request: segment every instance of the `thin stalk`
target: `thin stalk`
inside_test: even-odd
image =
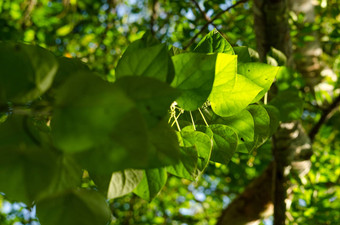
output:
[[[198,110],[200,113],[207,127],[209,127],[209,126],[201,110],[198,108]]]
[[[192,113],[193,112],[189,111],[192,122],[194,130],[196,130],[196,128],[195,123],[193,118]]]

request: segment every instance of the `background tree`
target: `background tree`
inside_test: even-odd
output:
[[[116,63],[129,43],[141,37],[143,30],[150,29],[158,39],[182,48],[187,47],[215,27],[222,33],[233,46],[242,45],[257,49],[261,59],[274,64],[273,58],[278,59],[277,52],[269,47],[277,48],[286,55],[286,63],[294,69],[285,71],[277,77],[276,88],[269,97],[275,100],[283,113],[295,112],[293,119],[301,121],[293,124],[292,131],[288,126],[292,122],[280,124],[283,129],[275,135],[274,156],[276,163],[272,164],[272,143],[268,142],[250,154],[236,153],[228,166],[217,164],[211,164],[199,182],[195,183],[171,177],[161,194],[150,205],[131,194],[113,201],[111,205],[116,224],[216,224],[222,207],[229,206],[225,212],[232,212],[229,217],[223,212],[220,222],[226,217],[227,224],[231,222],[230,216],[236,220],[233,224],[259,223],[262,217],[270,215],[273,200],[268,193],[275,191],[274,203],[276,210],[275,219],[280,225],[287,214],[287,223],[294,224],[338,224],[340,207],[339,200],[339,135],[336,126],[339,122],[338,104],[339,72],[339,5],[334,1],[320,1],[314,7],[310,1],[292,1],[289,6],[286,1],[258,1],[241,4],[223,13],[232,3],[228,1],[102,1],[17,1],[1,1],[0,32],[0,40],[15,40],[38,44],[51,50],[56,54],[80,58],[94,70],[105,75],[105,79],[114,80]],[[309,153],[299,157],[290,158],[291,154],[309,142],[304,133],[309,133],[309,138],[313,140],[313,155],[308,165]],[[299,137],[304,140],[297,144],[295,139],[282,145],[279,141],[297,130],[301,131]],[[291,167],[293,162],[292,174],[282,180],[278,179],[278,171],[283,173],[284,168]],[[284,201],[288,187],[290,203],[286,214]],[[29,224],[31,219],[24,218],[26,214],[19,217],[23,223]],[[311,171],[305,176],[298,176],[303,172],[310,167]],[[11,217],[7,215],[2,219],[10,224]],[[287,154],[287,143],[293,146]],[[233,206],[239,207],[241,210],[232,211]],[[251,16],[254,11],[255,25]],[[293,93],[290,88],[301,91]],[[245,188],[240,197],[235,197]],[[271,186],[273,177],[276,185]],[[306,131],[302,131],[301,123]],[[5,212],[9,212],[7,204]],[[192,38],[199,34],[197,39]],[[301,100],[295,101],[300,96]]]

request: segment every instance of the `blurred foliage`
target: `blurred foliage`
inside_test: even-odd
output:
[[[0,40],[13,40],[42,46],[61,56],[79,58],[94,70],[105,75],[107,79],[113,79],[116,63],[130,42],[139,38],[153,25],[152,29],[158,39],[178,47],[183,47],[199,30],[207,22],[190,0],[181,1],[113,0],[0,0]],[[250,155],[239,153],[235,154],[229,165],[211,164],[202,179],[195,183],[173,177],[169,178],[165,187],[159,196],[149,204],[132,194],[116,199],[110,203],[115,220],[111,224],[215,224],[221,209],[230,203],[254,177],[261,173],[271,159],[271,144],[268,142]],[[314,143],[314,154],[312,158],[312,168],[306,178],[291,180],[295,183],[294,194],[289,212],[289,224],[337,224],[340,219],[340,134],[335,125],[340,123],[340,116],[338,112],[321,130]],[[320,118],[321,110],[318,105],[338,94],[340,65],[340,5],[337,0],[318,0],[315,9],[315,23],[303,23],[304,15],[291,15],[291,34],[294,46],[298,47],[309,41],[314,41],[312,32],[317,32],[323,50],[322,61],[334,71],[324,74],[324,82],[332,87],[330,92],[319,91],[314,94],[304,95],[304,111],[302,118],[307,129]],[[232,45],[247,46],[255,49],[255,34],[253,30],[252,3],[251,1],[224,14],[213,23],[224,34]],[[35,225],[34,212],[21,203],[10,203],[0,194],[0,224],[28,224]],[[212,17],[233,4],[228,0],[217,0],[213,1],[197,1],[208,16]],[[304,85],[300,75],[292,71],[286,81],[298,89],[303,90]],[[151,22],[153,3],[156,10],[155,21]],[[209,30],[213,29],[213,25],[209,25]],[[198,37],[203,37],[208,31]]]

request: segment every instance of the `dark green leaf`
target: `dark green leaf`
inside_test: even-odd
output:
[[[9,42],[0,42],[0,65],[1,69],[0,80],[0,102],[5,103],[8,101],[16,103],[25,103],[35,99],[44,93],[50,86],[56,73],[58,66],[57,60],[53,54],[41,47]]]
[[[216,59],[217,55],[211,55],[196,53],[186,53],[178,55],[172,57],[174,63],[175,69],[175,77],[171,85],[172,86],[182,91],[182,95],[176,100],[180,107],[186,110],[191,111],[195,110],[203,105],[203,104],[207,99],[211,91],[214,80],[215,68]]]
[[[238,47],[234,47],[235,54],[238,56],[237,61],[238,59],[238,63],[245,63],[252,62],[252,60],[249,53],[248,49],[249,48],[245,46],[242,46]]]
[[[174,46],[171,46],[169,50],[170,57],[171,56],[173,56],[187,52],[185,50],[178,48]]]
[[[179,91],[171,87],[167,84],[158,80],[152,78],[146,77],[124,77],[115,81],[115,85],[122,89],[127,95],[129,97],[134,100],[138,109],[142,114],[150,127],[154,126],[166,117],[168,117],[168,113],[171,103],[180,95]]]
[[[213,131],[213,140],[214,138],[213,144],[213,148],[211,156],[211,161],[218,162],[223,164],[227,164],[230,160],[235,152],[238,144],[238,139],[237,135],[233,129],[232,128],[225,125],[219,124],[213,124],[208,127]]]
[[[154,168],[156,169],[151,169],[145,170],[143,174],[143,178],[137,187],[133,192],[140,197],[150,202],[156,197],[161,190],[165,184],[167,179],[167,174],[166,169],[162,168]]]
[[[104,198],[98,192],[82,189],[77,189],[49,197],[42,200],[37,203],[37,215],[41,223],[45,225],[73,225],[77,224],[88,225],[106,225],[111,219],[111,213],[109,208]]]
[[[206,53],[223,53],[230,54],[234,55],[235,53],[232,47],[224,37],[215,29],[214,30],[208,33],[197,45],[194,50],[195,52]]]
[[[116,88],[111,84],[102,80],[91,73],[85,71],[74,75],[62,84],[56,91],[56,104],[51,123],[53,141],[57,147],[66,152],[77,152],[87,150],[104,143],[112,141],[112,132],[121,122],[125,118],[127,114],[135,109],[135,104],[120,90]],[[137,124],[131,124],[131,127],[137,126]]]
[[[279,117],[280,113],[278,109],[275,107],[271,105],[264,105],[264,107],[266,110],[270,118],[270,127],[269,136],[272,136],[276,131],[279,125],[280,121]]]
[[[299,93],[298,90],[294,89],[286,89],[288,90],[280,91],[278,95],[269,103],[274,106],[279,110],[280,114],[280,120],[283,122],[287,122],[293,120],[299,120],[303,112],[303,100],[299,97]]]
[[[198,160],[197,165],[198,175],[199,175],[204,171],[207,166],[210,159],[212,149],[213,145],[212,137],[204,133],[199,131],[195,131],[192,126],[187,126],[189,127],[184,127],[181,132],[185,147],[189,147],[194,146],[197,151],[198,155]],[[205,131],[212,134],[212,132],[208,127]]]
[[[252,143],[246,143],[247,148],[249,152],[263,144],[268,138],[270,134],[270,118],[265,108],[259,105],[248,105],[247,110],[252,114],[254,121],[254,130],[255,128],[254,142]]]
[[[33,129],[26,119],[20,116],[10,116],[6,122],[0,125],[0,172],[0,179],[7,181],[5,182],[0,182],[0,191],[4,192],[10,199],[24,202],[30,204],[43,196],[56,192],[76,187],[80,184],[82,171],[74,161],[66,156],[56,154],[47,146],[43,149],[40,144],[40,140],[31,133]]]
[[[167,171],[172,174],[182,178],[185,178],[191,180],[195,180],[198,176],[197,163],[198,165],[198,152],[196,146],[189,142],[185,140],[186,135],[190,135],[191,132],[177,132],[178,136],[180,149],[180,157],[179,162],[173,165],[167,167]]]
[[[120,60],[116,68],[116,79],[125,76],[142,76],[155,78],[164,82],[171,82],[174,74],[173,66],[170,55],[168,54],[168,50],[166,44],[161,44],[144,47],[143,44],[132,44],[132,46],[127,49]],[[144,48],[138,48],[142,46]]]

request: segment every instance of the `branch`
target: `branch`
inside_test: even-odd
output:
[[[219,30],[216,25],[212,22],[211,23],[211,18],[205,13],[196,0],[191,0],[196,7],[202,15],[203,17],[206,21],[206,22],[210,23],[218,30]],[[219,32],[225,39],[226,37],[226,35],[220,31]]]
[[[331,105],[322,111],[322,113],[321,117],[318,122],[314,125],[308,134],[311,140],[312,141],[313,141],[316,135],[319,131],[321,127],[326,121],[332,117],[336,109],[340,104],[340,96],[336,97],[338,98],[335,98]]]
[[[223,211],[221,215],[218,220],[217,225],[243,225],[258,224],[262,217],[267,217],[273,213],[272,195],[270,193],[272,192],[273,172],[274,163],[270,163],[267,168],[259,177],[255,178],[235,200],[225,209]]]
[[[206,14],[202,9],[196,0],[191,0],[193,3],[203,16],[206,21],[209,22],[211,21],[211,18],[208,16]]]
[[[228,11],[234,8],[240,4],[247,2],[249,0],[241,0],[224,10],[220,12],[204,25],[201,29],[190,41],[184,48],[184,50],[186,49],[193,44],[197,37],[212,23],[222,15]]]

